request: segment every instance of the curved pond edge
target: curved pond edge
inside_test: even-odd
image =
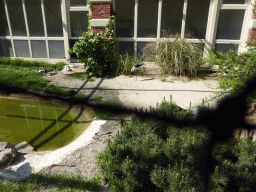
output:
[[[106,123],[106,120],[102,120],[98,119],[95,118],[87,128],[76,140],[69,144],[63,147],[53,151],[44,152],[42,153],[38,152],[34,152],[24,155],[24,158],[16,162],[12,165],[10,165],[10,167],[11,171],[7,170],[6,167],[4,167],[0,168],[0,178],[3,178],[3,180],[10,180],[10,179],[18,181],[27,178],[32,174],[37,173],[44,168],[50,166],[54,164],[57,164],[63,160],[63,159],[74,151],[87,145],[91,142],[92,138],[99,130],[100,126]]]

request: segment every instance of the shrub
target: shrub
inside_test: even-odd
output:
[[[95,34],[89,24],[88,31],[84,32],[82,36],[69,51],[69,54],[73,53],[77,53],[76,54],[80,62],[85,64],[86,70],[85,74],[87,78],[89,78],[95,76],[102,76],[103,74],[107,69],[107,68],[111,68],[111,66],[114,62],[114,44],[115,46],[114,37],[114,30],[112,24],[113,20],[113,16],[109,16],[109,22],[106,27],[106,32],[104,35],[102,32]],[[90,11],[88,15],[88,19],[90,23],[91,15],[91,3],[89,3],[89,7]]]
[[[121,132],[116,133],[116,138],[112,140],[108,140],[108,144],[104,151],[100,152],[97,157],[97,162],[103,177],[109,181],[110,185],[110,191],[130,191],[134,192],[147,191],[204,191],[203,180],[198,171],[201,165],[201,159],[204,142],[208,140],[209,132],[203,127],[183,127],[179,128],[156,120],[144,120],[133,117],[131,122],[127,122],[120,117]],[[209,187],[209,191],[254,191],[256,184],[256,143],[252,139],[252,133],[245,139],[234,136],[228,143],[222,144],[216,144],[213,149],[212,154],[215,159],[216,167],[215,172],[210,176]],[[160,114],[164,114],[179,117],[175,112],[178,107],[164,102],[155,110],[151,110]],[[187,119],[191,116],[188,110]]]
[[[155,191],[159,190],[170,191],[188,191],[194,187],[198,191],[202,190],[202,179],[195,167],[194,154],[198,145],[202,144],[204,140],[203,136],[204,132],[199,129],[184,128],[181,130],[171,126],[166,127],[162,132],[163,125],[154,121],[143,122],[135,118],[133,118],[131,123],[126,122],[122,119],[120,120],[121,128],[121,133],[117,133],[115,140],[112,143],[109,139],[106,149],[97,156],[98,163],[103,175],[110,183],[110,190],[115,191]],[[163,138],[163,133],[167,135],[167,139]]]
[[[203,51],[200,45],[194,43],[190,43],[185,40],[187,39],[182,39],[177,36],[175,36],[173,41],[170,40],[171,36],[166,38],[168,40],[161,40],[156,43],[156,42],[149,43],[143,50],[143,55],[142,57],[144,61],[155,62],[160,65],[166,74],[180,75],[189,76],[196,76],[197,72],[196,69],[201,63],[196,61],[201,57],[202,57]]]
[[[217,51],[215,54],[213,51],[215,50],[213,50],[210,56],[210,58],[205,60],[210,64],[208,65],[219,65],[218,77],[219,76],[220,77],[219,88],[227,89],[231,88],[232,89],[232,93],[234,93],[238,91],[245,86],[245,82],[254,76],[255,76],[256,62],[256,51],[250,50],[247,51],[240,54],[231,50],[229,52],[225,53]]]

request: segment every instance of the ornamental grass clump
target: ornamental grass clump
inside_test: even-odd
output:
[[[181,39],[180,37],[176,36],[172,37],[172,36],[167,37],[163,40],[161,40],[147,44],[145,48],[143,49],[143,53],[142,57],[144,61],[149,62],[156,62],[163,70],[166,74],[170,74],[178,76],[197,76],[197,69],[201,64],[198,59],[202,57],[203,53],[202,47],[198,44],[189,42],[185,39]]]
[[[133,66],[141,63],[141,58],[137,57],[135,59],[132,55],[131,57],[127,52],[126,54],[120,55],[117,57],[117,61],[118,65],[116,75],[120,75],[118,74],[125,75],[129,75],[131,74],[131,70]]]

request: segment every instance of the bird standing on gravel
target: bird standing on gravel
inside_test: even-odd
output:
[[[144,64],[137,64],[136,66],[135,64],[131,70],[131,72],[132,72],[136,70],[137,72],[136,76],[136,80],[137,80],[138,72],[138,68],[142,66]]]

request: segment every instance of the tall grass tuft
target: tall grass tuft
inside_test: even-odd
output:
[[[144,61],[151,62],[155,62],[160,65],[166,74],[170,74],[180,76],[196,76],[197,74],[196,68],[201,64],[197,61],[203,55],[203,51],[201,46],[197,44],[188,42],[186,39],[182,39],[178,36],[170,36],[172,35],[165,37],[165,39],[150,43],[143,49],[143,55],[142,57]]]
[[[132,55],[131,57],[127,52],[126,54],[120,55],[117,57],[118,66],[116,74],[117,75],[121,74],[122,75],[129,75],[131,74],[131,70],[133,66],[139,64],[141,62],[141,58],[137,57],[135,59]]]

